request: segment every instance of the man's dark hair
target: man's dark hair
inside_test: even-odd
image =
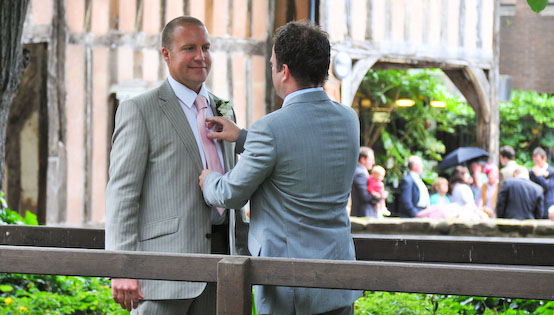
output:
[[[277,29],[274,38],[274,48],[277,68],[277,72],[280,72],[286,63],[293,77],[302,88],[313,85],[318,86],[322,86],[327,79],[330,62],[330,44],[328,38],[328,34],[315,25],[302,21],[294,21],[282,26]]]
[[[359,162],[362,158],[366,158],[371,154],[373,154],[373,150],[371,148],[362,146],[359,151],[359,156],[358,160]]]
[[[514,149],[510,146],[507,145],[500,148],[500,155],[510,160],[514,160],[515,158],[515,153]]]
[[[196,18],[189,16],[181,16],[174,19],[167,23],[162,31],[161,39],[162,41],[162,47],[171,50],[173,45],[173,34],[176,27],[179,26],[191,25],[205,27],[202,21],[201,21]]]

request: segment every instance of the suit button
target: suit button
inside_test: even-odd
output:
[[[205,235],[207,239],[210,239],[212,236],[212,234],[208,233]]]

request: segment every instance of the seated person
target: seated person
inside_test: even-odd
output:
[[[388,197],[388,193],[385,189],[383,181],[386,174],[386,172],[384,168],[378,165],[373,167],[372,171],[368,179],[368,192],[380,201],[376,205],[376,211],[378,217],[389,216],[391,214],[386,207],[386,198]]]
[[[430,196],[430,203],[431,205],[440,204],[446,204],[450,203],[450,200],[447,194],[449,187],[448,182],[445,178],[441,177],[437,177],[433,183],[432,186],[432,191],[436,192],[434,193]]]

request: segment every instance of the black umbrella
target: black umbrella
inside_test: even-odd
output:
[[[462,147],[455,150],[450,153],[443,159],[439,165],[439,169],[443,170],[444,169],[450,168],[463,163],[467,161],[475,159],[489,156],[488,152],[480,148],[474,147]]]

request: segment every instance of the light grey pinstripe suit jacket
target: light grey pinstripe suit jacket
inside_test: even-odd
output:
[[[248,133],[241,158],[233,169],[225,174],[209,173],[204,180],[204,196],[210,204],[229,207],[240,207],[251,198],[251,221],[247,246],[253,256],[348,260],[355,260],[355,255],[349,220],[346,209],[359,151],[359,123],[356,113],[350,108],[331,101],[324,91],[314,91],[295,96],[283,108],[265,116],[252,125]],[[306,315],[323,313],[350,305],[361,293],[355,291],[259,286],[255,286],[256,307],[259,314],[285,315],[294,313]]]
[[[117,110],[113,142],[110,158],[109,179],[106,195],[106,250],[146,251],[184,253],[210,253],[210,240],[205,236],[211,232],[210,209],[205,203],[198,182],[198,177],[202,170],[202,164],[195,138],[176,96],[166,80],[161,86],[130,100],[123,102]],[[180,299],[193,298],[201,294],[206,284],[189,282],[140,280],[140,285],[146,299]],[[230,250],[245,253],[247,228],[242,211],[231,211],[229,221],[231,228],[230,235],[231,243],[237,245]],[[226,171],[235,165],[234,144],[223,142],[223,153]],[[210,104],[215,115],[216,97],[210,94]],[[235,212],[238,239],[234,242]]]

